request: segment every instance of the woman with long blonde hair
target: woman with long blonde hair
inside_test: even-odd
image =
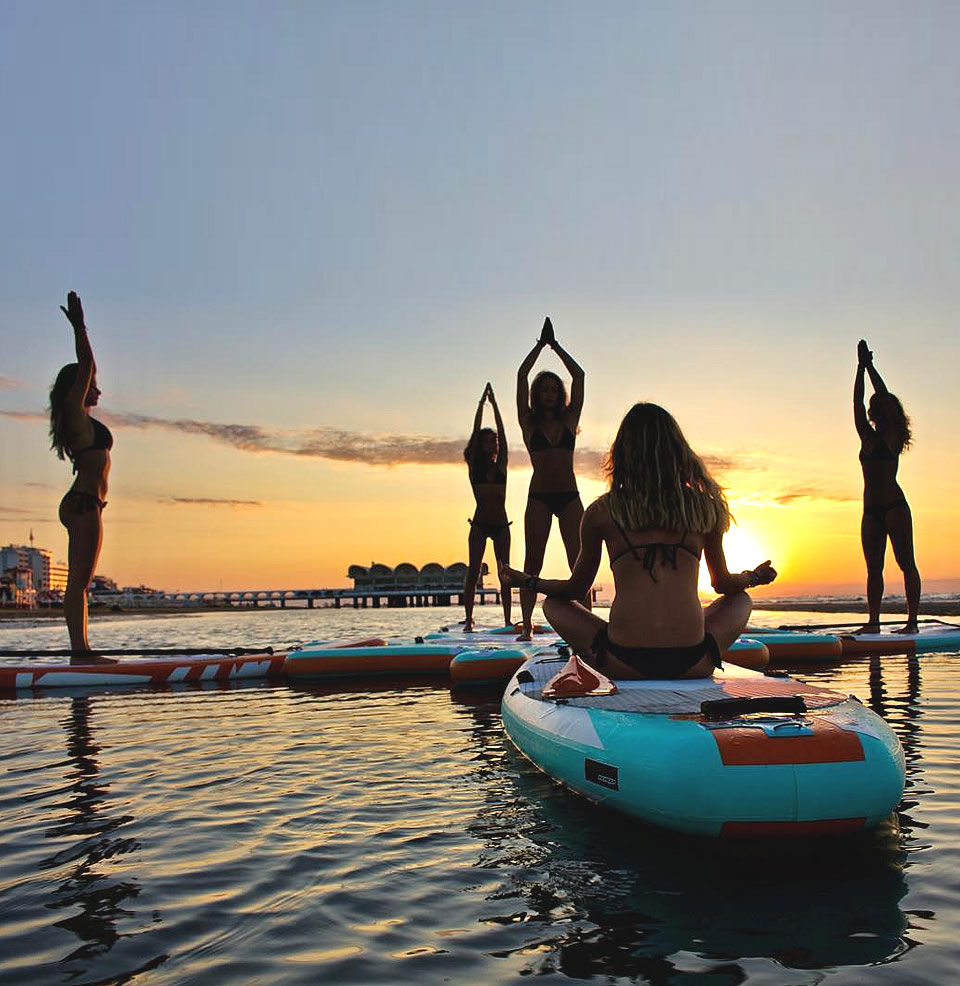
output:
[[[510,569],[504,575],[508,584],[546,595],[542,609],[548,621],[575,651],[612,678],[707,678],[719,664],[721,652],[733,643],[745,627],[753,605],[745,589],[772,581],[777,576],[769,561],[739,574],[729,573],[722,541],[731,519],[724,493],[686,440],[674,418],[657,404],[637,403],[624,417],[605,463],[610,489],[585,510],[581,527],[581,549],[569,580],[548,580]],[[615,584],[615,595],[607,623],[576,601],[588,594],[597,573],[604,544],[607,549]],[[697,594],[701,555],[705,556],[713,587],[721,597],[704,609]]]

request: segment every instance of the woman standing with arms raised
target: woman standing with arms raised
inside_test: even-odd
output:
[[[525,572],[539,576],[554,516],[556,516],[571,569],[580,551],[580,522],[584,512],[574,476],[573,460],[577,431],[584,400],[584,371],[556,340],[550,319],[546,318],[538,341],[519,367],[517,379],[517,402],[519,423],[533,469],[525,514]],[[569,402],[563,382],[557,374],[543,370],[528,384],[529,375],[542,350],[548,347],[553,349],[572,379]],[[532,640],[532,613],[537,594],[521,588],[520,597],[523,625],[519,640]]]
[[[476,506],[468,538],[469,560],[464,590],[465,617],[464,630],[470,633],[474,627],[473,615],[476,587],[479,577],[488,538],[493,542],[498,569],[509,564],[510,542],[509,522],[505,510],[508,452],[503,420],[490,383],[488,382],[479,401],[469,442],[464,451]],[[501,596],[505,625],[511,624],[511,590],[501,584]],[[482,427],[483,408],[488,399],[494,414],[496,430]]]
[[[861,541],[867,568],[868,623],[858,632],[880,633],[880,609],[884,590],[883,571],[887,538],[889,537],[897,563],[903,572],[908,615],[907,623],[900,632],[917,634],[921,581],[915,560],[911,511],[897,479],[899,455],[912,444],[910,422],[899,399],[889,392],[873,364],[873,356],[865,340],[858,343],[858,365],[855,380],[853,402],[855,424],[861,443],[859,457],[864,479],[863,512],[861,527]],[[874,391],[867,409],[864,404],[865,375],[869,375]]]
[[[577,653],[586,657],[595,668],[614,678],[708,678],[720,662],[720,654],[734,642],[745,626],[753,605],[745,589],[773,581],[777,574],[767,560],[750,572],[729,573],[722,544],[730,519],[724,493],[690,447],[672,416],[656,404],[638,403],[624,417],[606,462],[610,490],[591,504],[583,516],[580,552],[569,580],[541,579],[529,573],[509,570],[502,574],[508,584],[547,595],[543,608],[548,621]],[[615,582],[615,594],[608,623],[577,602],[589,589],[597,573],[605,544]],[[699,600],[698,586],[701,553],[705,555],[713,587],[720,597],[704,610]]]
[[[81,300],[75,292],[69,292],[66,307],[60,307],[73,327],[77,362],[65,365],[60,371],[50,393],[50,429],[51,445],[60,459],[70,458],[76,478],[60,503],[59,516],[68,533],[68,579],[64,597],[64,613],[74,654],[70,663],[110,663],[91,654],[87,633],[87,588],[94,574],[102,542],[102,512],[106,505],[107,483],[113,439],[108,427],[89,415],[89,409],[97,404],[101,393],[97,386],[96,365],[87,332]]]

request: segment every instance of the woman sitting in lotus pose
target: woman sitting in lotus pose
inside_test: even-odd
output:
[[[550,580],[509,569],[502,576],[508,584],[546,595],[543,608],[547,620],[577,653],[610,678],[693,678],[710,676],[720,663],[720,654],[735,641],[745,627],[752,605],[746,589],[773,581],[777,574],[768,561],[739,575],[728,572],[722,539],[731,519],[723,491],[688,444],[672,415],[653,403],[638,403],[625,415],[605,463],[610,489],[585,511],[581,527],[580,552],[569,580]],[[598,570],[605,543],[616,587],[608,624],[576,601],[588,593]],[[722,597],[703,610],[697,593],[701,554],[705,555],[714,590]]]
[[[465,619],[464,630],[470,632],[474,627],[473,614],[476,589],[488,538],[493,541],[498,567],[509,564],[510,540],[509,522],[505,510],[508,452],[503,421],[490,383],[488,381],[478,404],[471,436],[464,452],[476,506],[468,538],[469,561],[464,590]],[[501,596],[505,626],[511,623],[511,590],[501,585]],[[489,399],[495,418],[496,430],[481,427],[484,404]]]
[[[903,573],[908,614],[907,623],[900,632],[917,634],[921,581],[915,561],[911,510],[896,479],[900,454],[910,447],[912,440],[910,422],[899,399],[889,392],[873,364],[873,357],[865,340],[858,343],[858,365],[855,380],[853,402],[855,423],[861,443],[859,456],[864,482],[861,540],[867,569],[868,622],[859,633],[880,633],[880,608],[884,589],[883,572],[886,543],[889,536],[896,560]],[[874,391],[868,409],[864,406],[865,374],[869,375]]]

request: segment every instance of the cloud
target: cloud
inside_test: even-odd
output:
[[[859,496],[842,493],[815,486],[803,486],[776,490],[761,491],[739,495],[732,491],[732,497],[737,503],[758,506],[790,506],[796,503],[810,503],[815,502],[833,504],[842,504],[859,501]]]
[[[253,506],[258,507],[262,506],[262,502],[255,500],[247,500],[224,498],[180,497],[164,497],[159,499],[159,502],[171,505],[193,505],[216,506]]]
[[[12,390],[21,389],[23,385],[17,381],[0,375],[0,390]]]
[[[0,520],[23,521],[29,521],[37,523],[44,523],[51,521],[51,516],[46,513],[40,513],[34,508],[22,508],[6,506],[0,508]]]
[[[455,439],[421,435],[364,433],[327,427],[291,431],[268,430],[256,425],[210,422],[186,418],[164,418],[132,413],[114,413],[103,411],[97,415],[114,428],[159,429],[176,433],[202,436],[244,452],[281,454],[376,466],[423,465],[459,465],[463,463],[464,437]],[[582,447],[577,450],[575,462],[577,474],[590,479],[603,479],[602,464],[607,450]],[[701,456],[709,469],[717,472],[754,466],[749,456],[708,455]],[[46,420],[46,414],[24,411],[0,411],[0,415],[22,420]],[[525,450],[514,448],[510,452],[526,465]]]
[[[783,505],[788,505],[798,501],[820,501],[836,503],[844,503],[858,501],[860,497],[852,495],[833,492],[819,488],[810,486],[791,489],[778,493],[772,497],[773,502]]]
[[[111,426],[147,429],[157,428],[186,434],[201,435],[243,451],[257,453],[273,453],[375,465],[423,465],[461,463],[465,441],[461,439],[445,439],[428,436],[393,434],[367,434],[332,428],[317,428],[299,431],[268,431],[256,425],[208,422],[186,419],[168,419],[136,414],[105,414],[101,415]]]

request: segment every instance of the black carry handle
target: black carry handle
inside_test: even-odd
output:
[[[797,714],[807,712],[807,707],[803,697],[797,696],[746,698],[736,698],[702,701],[701,712],[705,719],[713,721],[724,720],[754,713],[768,712]]]
[[[189,656],[193,655],[228,656],[238,656],[264,654],[273,655],[275,650],[271,647],[255,648],[234,647],[228,648],[211,646],[206,648],[193,647],[185,648],[94,649],[88,650],[57,649],[49,650],[25,649],[0,649],[0,656],[9,657],[41,657],[106,656],[125,657],[144,656]]]

